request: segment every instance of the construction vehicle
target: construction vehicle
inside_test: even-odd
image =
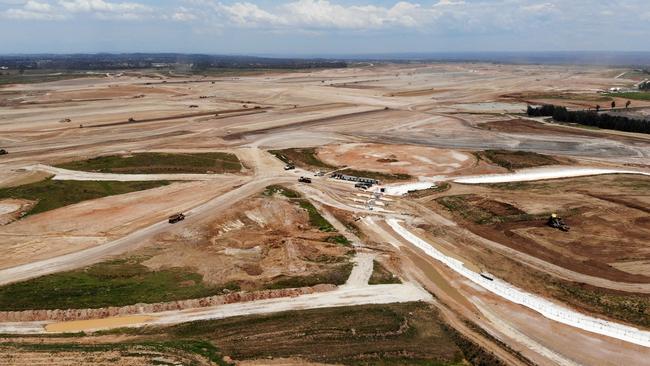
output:
[[[131,123],[137,121],[132,117],[131,116],[128,120],[128,122],[130,122]]]
[[[284,170],[291,170],[295,169],[295,166],[292,164],[287,164],[286,166],[285,164]]]
[[[558,229],[562,231],[567,232],[571,229],[569,227],[564,221],[564,220],[555,213],[553,213],[549,218],[547,224],[550,227]]]
[[[4,155],[8,154],[7,150],[3,149],[0,149],[0,155]]]
[[[486,272],[482,272],[481,271],[480,276],[490,281],[493,281],[494,280],[491,274],[490,274]]]
[[[298,180],[299,182],[304,183],[312,183],[312,182],[311,178],[303,177],[301,176]]]
[[[183,213],[179,213],[171,216],[170,216],[168,220],[170,224],[173,224],[181,221],[185,219],[185,215]]]
[[[362,183],[360,182],[355,184],[355,188],[358,188],[363,190],[367,190],[371,186],[366,183]]]

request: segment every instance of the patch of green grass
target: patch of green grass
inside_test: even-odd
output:
[[[573,305],[580,307],[585,308],[589,311],[607,315],[620,320],[644,327],[650,327],[650,297],[639,294],[633,294],[625,292],[620,292],[610,291],[583,284],[553,279],[551,279],[548,284],[552,290],[554,297]]]
[[[87,77],[100,77],[104,75],[82,73],[53,71],[49,72],[45,70],[27,70],[22,75],[17,72],[18,71],[6,72],[0,75],[0,85],[15,84],[26,84],[50,82]]]
[[[317,157],[315,148],[289,148],[291,149],[275,150],[268,151],[279,159],[288,164],[293,164],[305,168],[314,168],[312,167],[327,169],[336,169],[337,167],[328,164],[322,161]]]
[[[165,153],[139,153],[123,156],[117,155],[97,157],[87,160],[70,162],[56,165],[60,168],[73,170],[108,173],[137,174],[191,173],[236,173],[241,171],[242,166],[236,155],[229,153],[214,152],[210,153],[169,154]]]
[[[496,150],[486,150],[475,154],[478,159],[484,159],[507,169],[511,170],[527,168],[550,165],[561,164],[561,162],[550,156],[532,152],[522,151]]]
[[[451,188],[451,184],[447,182],[443,182],[438,184],[434,187],[427,189],[408,192],[406,196],[410,198],[420,198],[429,196],[435,194],[445,192]]]
[[[382,264],[375,260],[373,260],[373,271],[368,283],[371,285],[384,284],[398,284],[402,283],[400,279],[392,273],[385,268]]]
[[[266,187],[263,193],[264,196],[272,196],[276,194],[280,194],[285,197],[292,199],[301,197],[300,193],[280,185],[271,185]]]
[[[337,234],[339,235],[330,236],[325,239],[326,242],[337,244],[344,246],[349,247],[351,246],[351,242],[343,235]]]
[[[285,277],[280,278],[265,287],[267,289],[274,289],[293,288],[313,286],[319,284],[328,284],[341,285],[346,282],[352,270],[353,264],[349,263],[345,263],[320,273],[305,276]]]
[[[109,196],[150,189],[170,184],[166,181],[123,182],[101,181],[60,181],[48,179],[43,181],[15,187],[3,188],[0,189],[0,199],[5,198],[25,199],[37,201],[37,203],[27,214],[33,214],[40,213],[84,201]]]
[[[204,297],[219,294],[226,288],[235,291],[240,289],[235,283],[218,286],[213,286],[204,283],[201,275],[184,268],[175,268],[152,271],[140,263],[140,259],[124,259],[104,262],[79,270],[58,273],[0,287],[0,310],[8,310],[90,308],[113,306],[121,306],[139,303],[152,303]]]
[[[318,228],[320,231],[329,232],[335,232],[336,230],[331,224],[330,222],[326,220],[310,202],[306,200],[299,200],[299,206],[307,211],[309,216],[310,224],[314,227]]]
[[[398,181],[409,180],[413,178],[411,175],[402,173],[395,173],[397,174],[379,172],[362,170],[350,169],[344,169],[337,172],[345,175],[349,175],[368,178],[375,179],[381,181]]]
[[[509,204],[502,202],[483,199],[477,196],[469,194],[460,195],[444,196],[434,200],[450,211],[458,214],[465,219],[480,225],[494,224],[498,223],[537,220],[547,218],[551,213],[535,214],[537,215],[528,214]]]
[[[222,352],[238,360],[262,359],[267,357],[280,358],[297,357],[316,362],[351,365],[434,365],[438,366],[465,365],[500,365],[494,357],[443,323],[437,310],[424,303],[405,303],[407,304],[367,305],[283,312],[271,314],[187,323],[166,329],[170,337],[177,337],[185,339],[206,339],[219,346]]]
[[[612,97],[622,98],[636,100],[650,100],[650,92],[624,92],[620,93],[606,93],[605,95]]]
[[[181,358],[179,361],[190,362],[189,365],[194,365],[203,364],[192,360],[188,360],[183,357],[183,353],[189,356],[195,355],[199,356],[221,366],[228,366],[229,364],[223,361],[223,355],[220,350],[211,343],[206,341],[187,339],[178,339],[167,341],[151,341],[123,343],[106,343],[90,344],[68,343],[40,343],[10,342],[0,343],[0,346],[12,348],[25,351],[50,353],[67,352],[73,352],[86,354],[91,353],[118,351],[123,356],[127,356],[149,358],[156,356],[156,352],[176,359]],[[152,364],[156,364],[152,359]]]

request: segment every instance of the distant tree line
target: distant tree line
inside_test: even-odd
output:
[[[33,70],[42,69],[65,70],[109,70],[140,69],[153,68],[156,64],[179,65],[192,65],[195,70],[204,70],[210,68],[253,69],[300,69],[323,68],[344,68],[348,65],[346,61],[315,58],[311,59],[291,58],[279,58],[244,56],[192,54],[162,53],[148,54],[144,53],[132,53],[128,54],[82,54],[52,55],[48,54],[38,55],[0,55],[0,65],[13,70],[26,69]]]
[[[527,114],[530,116],[544,116],[553,117],[554,120],[561,122],[575,123],[583,125],[592,126],[604,129],[609,129],[629,132],[646,133],[650,133],[650,121],[639,119],[635,119],[623,116],[616,116],[608,114],[600,114],[595,111],[568,111],[566,107],[550,105],[544,105],[540,107],[527,106]]]

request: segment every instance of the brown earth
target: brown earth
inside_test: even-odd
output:
[[[327,164],[335,166],[346,166],[353,169],[383,172],[393,174],[406,174],[414,176],[432,176],[464,171],[473,166],[475,160],[471,155],[464,152],[412,145],[394,145],[360,143],[356,144],[328,145],[318,148],[317,157]]]
[[[466,187],[460,186],[442,196],[471,191],[470,196],[462,196],[459,202],[467,206],[452,213],[433,200],[429,200],[429,207],[453,217],[476,234],[574,271],[623,282],[647,282],[650,278],[648,269],[643,266],[650,258],[650,251],[647,240],[650,236],[650,222],[647,218],[647,208],[650,203],[650,178],[635,176],[599,176],[532,183],[517,183]],[[546,226],[547,216],[553,212],[560,213],[572,229],[567,233]]]
[[[142,263],[153,269],[164,267],[193,267],[207,283],[220,284],[236,282],[245,290],[258,289],[275,281],[288,278],[314,275],[335,269],[347,262],[347,258],[350,248],[326,242],[327,238],[337,233],[323,232],[311,226],[307,212],[292,201],[280,196],[266,197],[261,195],[249,199],[232,208],[220,213],[216,218],[186,229],[178,233],[161,236],[153,244],[143,251],[152,258]]]
[[[22,199],[0,199],[0,225],[5,225],[14,221],[18,219],[28,212],[37,202],[33,201]]]

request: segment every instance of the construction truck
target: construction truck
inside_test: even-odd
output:
[[[177,213],[179,214],[175,214],[169,217],[169,223],[172,224],[179,222],[185,219],[185,215],[182,213]]]
[[[285,164],[284,170],[294,170],[295,168],[296,167],[292,164],[287,164],[286,166]]]
[[[298,182],[305,183],[312,183],[312,182],[311,178],[304,177],[300,177],[298,180]]]
[[[567,232],[571,229],[569,227],[564,221],[564,220],[555,213],[553,213],[549,218],[547,224],[548,226]]]
[[[0,155],[4,155],[8,154],[7,150],[3,149],[0,149]]]

